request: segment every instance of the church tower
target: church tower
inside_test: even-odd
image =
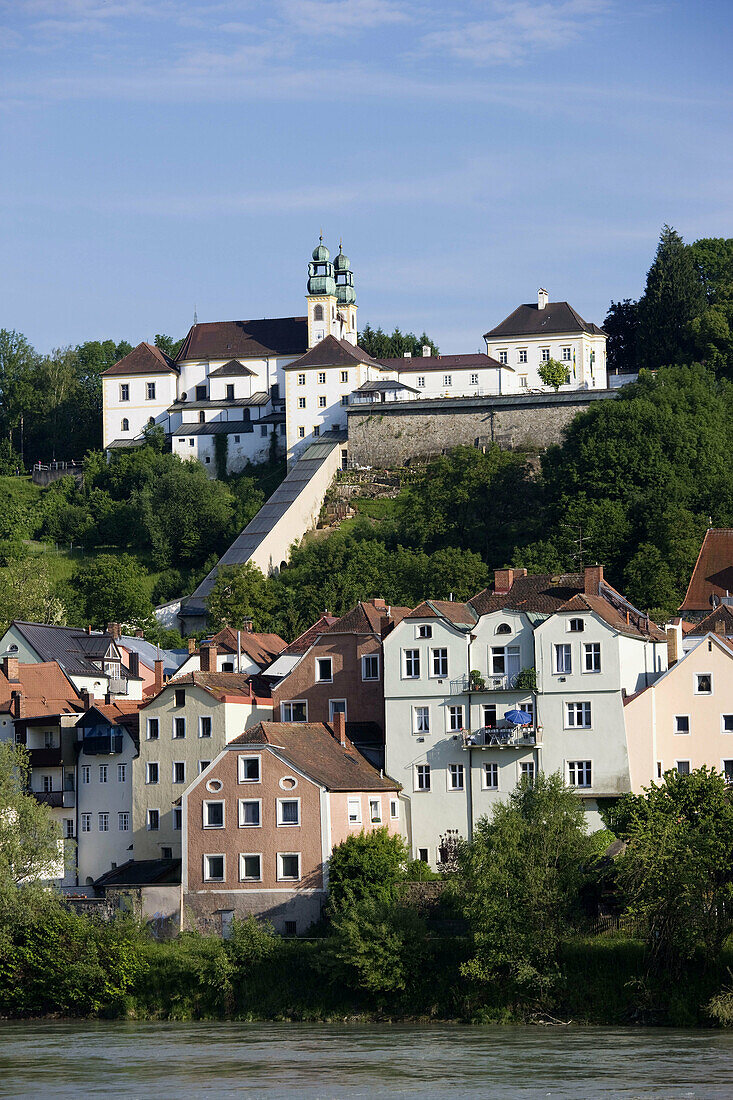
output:
[[[337,292],[333,264],[330,260],[329,250],[323,244],[322,234],[319,239],[319,244],[312,253],[312,260],[308,266],[307,300],[308,316],[308,347],[311,348],[328,335],[340,336],[340,325],[337,313]]]
[[[356,346],[357,340],[357,324],[356,315],[357,311],[353,275],[349,259],[343,252],[341,243],[334,264],[337,301],[337,312],[340,322],[340,332],[336,334]]]

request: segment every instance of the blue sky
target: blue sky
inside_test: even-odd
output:
[[[733,2],[724,0],[269,0],[0,0],[0,326],[21,331],[41,350],[97,338],[151,339],[160,330],[177,337],[188,331],[195,305],[200,321],[303,313],[306,264],[321,227],[332,250],[342,235],[355,272],[360,323],[428,332],[446,353],[483,349],[482,333],[544,285],[552,298],[568,299],[587,319],[601,323],[610,300],[639,294],[663,223],[673,224],[686,238],[733,235]]]

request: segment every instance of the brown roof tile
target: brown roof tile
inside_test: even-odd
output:
[[[182,688],[189,684],[199,686],[220,701],[230,698],[243,700],[255,697],[261,700],[270,698],[270,687],[260,676],[230,672],[205,672],[195,671],[177,678],[164,686],[153,698],[157,697],[169,688]],[[150,698],[144,705],[148,705],[154,700]]]
[[[556,610],[574,595],[584,590],[584,574],[544,574],[515,577],[511,588],[507,593],[497,594],[488,588],[472,598],[469,603],[480,616],[505,608],[520,611],[548,614]]]
[[[337,617],[324,612],[320,618],[305,631],[282,650],[280,655],[293,655],[302,654],[306,652],[314,642],[319,635],[326,633],[331,626],[337,621]]]
[[[666,641],[666,633],[648,618],[635,610],[628,610],[617,606],[605,595],[598,596],[578,593],[556,610],[563,612],[591,610],[620,633],[633,637],[662,641]]]
[[[719,622],[723,624],[723,633],[733,635],[733,608],[722,603],[696,624],[682,624],[683,633],[692,636],[700,636],[710,633],[717,633],[716,626]]]
[[[9,681],[0,668],[0,711],[8,712],[11,705],[12,693],[20,690],[23,703],[24,717],[37,717],[54,715],[79,713],[84,709],[80,695],[57,662],[43,662],[32,664],[19,664],[18,682]]]
[[[353,633],[357,634],[374,633],[381,637],[381,629],[382,619],[388,617],[393,625],[411,612],[409,608],[389,606],[383,601],[359,601],[356,607],[347,612],[331,625],[326,633]]]
[[[517,336],[534,336],[584,333],[595,334],[603,331],[587,322],[565,301],[548,303],[541,311],[536,303],[522,304],[497,326],[485,334],[485,338],[499,339]]]
[[[365,760],[347,739],[345,747],[341,746],[334,735],[332,726],[325,723],[287,723],[261,722],[230,742],[228,748],[266,744],[278,749],[295,766],[329,790],[342,791],[395,791],[400,789],[397,783],[383,776]]]
[[[283,355],[300,354],[307,349],[307,317],[286,317],[243,321],[224,321],[195,324],[190,330],[176,358],[176,362],[193,359],[218,359],[255,358],[275,354]]]
[[[351,366],[355,363],[360,362],[375,364],[375,360],[359,347],[352,344],[348,341],[329,335],[322,340],[298,359],[285,366],[284,370],[295,370],[307,367],[336,366]]]
[[[733,593],[733,528],[711,529],[706,531],[685,597],[678,610],[685,612],[702,612],[706,613],[728,593]]]
[[[476,623],[478,616],[470,603],[465,603],[458,601],[434,600],[430,599],[423,602],[405,616],[407,618],[436,618],[443,617],[455,625],[472,626]]]
[[[239,644],[242,651],[263,668],[272,662],[286,647],[286,642],[279,635],[271,633],[260,633],[241,630]],[[236,655],[237,649],[237,629],[227,626],[214,635],[211,640],[221,649]]]
[[[103,376],[148,374],[159,373],[178,373],[171,359],[157,347],[146,342],[141,342],[127,355],[103,372]]]

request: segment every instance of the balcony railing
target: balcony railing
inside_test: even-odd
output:
[[[513,675],[501,674],[491,675],[484,678],[475,679],[467,675],[450,681],[451,694],[458,694],[471,691],[478,693],[485,692],[506,691],[516,689],[516,683],[519,673]]]
[[[32,791],[31,793],[38,802],[53,808],[73,808],[75,805],[75,791],[56,791],[42,792]]]
[[[87,755],[109,755],[122,753],[123,747],[123,739],[122,734],[97,734],[86,736],[82,743],[82,750]]]
[[[505,748],[542,746],[542,726],[492,727],[485,726],[475,730],[466,730],[462,731],[463,748],[477,747],[482,748]]]

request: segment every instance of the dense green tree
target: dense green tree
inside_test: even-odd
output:
[[[629,299],[617,302],[612,301],[603,324],[604,331],[608,334],[607,347],[607,364],[609,370],[621,373],[637,373],[639,364],[638,357],[638,334],[639,320],[638,303]]]
[[[368,323],[358,337],[358,345],[365,351],[374,358],[402,358],[407,352],[413,357],[422,357],[422,346],[428,346],[431,350],[431,356],[439,355],[439,349],[425,333],[418,337],[413,333],[404,334],[396,327],[391,335],[384,333],[380,326],[374,331]]]
[[[334,914],[367,898],[391,901],[397,896],[397,885],[405,881],[409,858],[409,850],[403,837],[398,834],[390,835],[386,826],[367,833],[352,834],[333,849],[329,862],[329,911]]]
[[[118,621],[132,625],[142,625],[152,613],[146,572],[136,560],[128,555],[101,554],[96,558],[77,567],[69,582],[69,589],[75,599],[75,609],[79,621],[90,624],[98,629],[104,629],[110,621]]]
[[[334,916],[328,954],[329,969],[332,980],[357,988],[375,996],[378,1004],[394,1003],[396,995],[407,994],[420,985],[429,948],[425,921],[415,908],[394,899],[385,898],[375,886],[364,896],[340,909]]]
[[[538,373],[542,381],[545,385],[552,386],[557,394],[561,385],[567,383],[568,379],[568,368],[561,361],[551,358],[546,361],[541,363],[538,369]]]
[[[273,602],[274,593],[260,570],[250,562],[239,565],[223,565],[219,567],[214,585],[208,600],[209,624],[215,631],[225,626],[240,628],[247,619],[252,619],[254,631],[269,630],[274,607]]]
[[[22,746],[6,741],[0,743],[0,895],[23,884],[49,880],[58,876],[59,864],[63,865],[63,848],[60,829],[54,820],[48,806],[40,803],[30,794],[30,766],[28,754]]]
[[[0,328],[0,432],[25,458],[24,433],[39,409],[42,397],[38,384],[38,371],[39,357],[23,335],[17,332]]]
[[[157,347],[172,359],[174,360],[184,342],[185,337],[175,341],[171,336],[163,334],[156,334],[155,339],[155,346]]]
[[[66,622],[66,608],[53,588],[47,563],[38,556],[23,556],[11,562],[4,570],[0,586],[0,633],[4,631],[13,618],[33,622],[62,624]]]
[[[662,231],[655,259],[647,275],[645,291],[638,304],[639,316],[639,348],[640,364],[648,369],[684,362],[690,349],[689,325],[702,311],[705,305],[705,294],[691,255],[677,232],[665,224]]]

